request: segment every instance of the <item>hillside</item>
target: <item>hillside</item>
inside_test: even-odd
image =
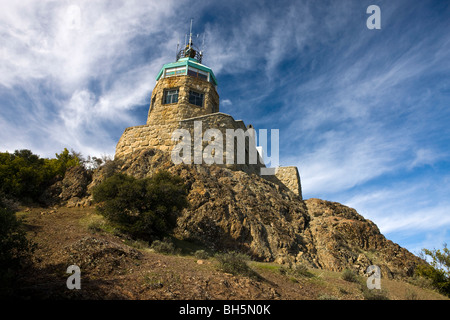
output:
[[[134,300],[153,299],[194,299],[208,299],[221,300],[225,299],[300,300],[334,299],[347,300],[361,300],[365,298],[361,283],[349,282],[342,279],[342,272],[336,272],[310,268],[308,276],[282,273],[283,267],[277,263],[248,262],[252,269],[260,275],[259,279],[225,273],[219,270],[217,260],[213,257],[198,259],[193,254],[199,247],[188,243],[178,242],[179,246],[184,248],[184,253],[167,255],[155,252],[144,245],[99,229],[103,222],[103,218],[95,213],[94,208],[72,208],[60,207],[44,210],[40,208],[28,208],[17,214],[25,219],[29,237],[39,246],[34,255],[34,265],[20,278],[23,282],[18,293],[21,298],[46,299],[130,299]],[[432,290],[422,288],[404,281],[382,278],[383,294],[392,300],[417,299],[433,300],[446,298]],[[71,263],[81,266],[81,290],[70,291],[66,287],[66,281],[69,275],[64,272]],[[364,285],[365,278],[359,278]]]
[[[33,266],[20,276],[22,283],[17,294],[21,298],[130,299],[257,299],[272,300],[304,299],[308,300],[327,299],[355,300],[372,298],[378,292],[378,298],[401,299],[447,299],[433,291],[412,285],[420,282],[413,277],[416,266],[424,261],[384,237],[374,223],[358,214],[355,210],[341,204],[317,199],[304,200],[275,181],[269,181],[254,175],[215,166],[198,166],[174,165],[165,153],[155,150],[144,150],[123,161],[111,161],[92,173],[79,166],[68,169],[65,175],[45,191],[41,199],[48,204],[47,208],[25,208],[17,214],[25,219],[28,237],[39,246],[33,257]],[[96,211],[92,201],[91,189],[116,171],[140,178],[151,176],[160,169],[181,177],[187,187],[189,206],[180,213],[171,237],[177,249],[166,255],[151,250],[148,243],[133,240],[117,232]],[[228,251],[240,252],[251,258],[247,262],[255,276],[231,274],[220,269],[217,254]],[[365,273],[369,265],[379,265],[382,276],[382,292],[367,291]],[[67,267],[74,264],[82,269],[82,290],[69,291],[66,287]],[[344,271],[352,273],[357,281],[351,282],[343,279]],[[209,257],[195,257],[198,250],[208,251]]]

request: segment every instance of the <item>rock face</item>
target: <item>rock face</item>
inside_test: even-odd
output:
[[[166,170],[182,178],[189,189],[188,200],[191,205],[180,214],[174,234],[178,238],[197,242],[216,250],[237,250],[248,254],[261,261],[274,261],[280,263],[302,263],[314,267],[337,271],[352,269],[363,274],[369,265],[379,265],[384,276],[397,277],[412,275],[414,268],[421,260],[403,248],[385,238],[374,223],[364,218],[353,209],[340,204],[317,199],[311,199],[304,201],[293,192],[286,188],[255,175],[216,166],[184,165],[174,165],[167,154],[159,150],[143,150],[116,164],[119,171],[140,178],[150,176],[159,170]],[[94,176],[90,189],[103,180],[104,169],[100,169]]]
[[[75,166],[77,167],[72,167],[67,170],[64,177],[62,181],[62,190],[60,196],[61,200],[64,201],[70,200],[70,199],[75,197],[80,198],[84,197],[86,194],[88,184],[90,183],[91,177],[84,167],[80,166]]]
[[[363,274],[369,265],[378,265],[381,269],[382,275],[390,277],[397,275],[412,276],[416,264],[421,260],[405,249],[385,238],[373,222],[364,218],[353,209],[338,203],[315,199],[310,199],[305,201],[310,219],[309,229],[311,233],[316,253],[316,258],[320,266],[325,269],[339,271],[346,268],[354,269]]]
[[[81,199],[87,195],[87,188],[92,179],[91,175],[83,166],[76,166],[67,169],[63,178],[59,177],[59,179],[43,192],[42,196],[40,197],[40,201],[46,205],[50,206],[61,202],[76,205]]]

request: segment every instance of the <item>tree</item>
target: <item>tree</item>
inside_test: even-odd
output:
[[[431,250],[427,249],[422,249],[421,255],[423,259],[429,261],[429,264],[425,264],[418,266],[417,273],[420,276],[426,277],[432,281],[433,286],[445,295],[450,296],[450,251],[447,246],[444,242],[443,249],[435,249]]]
[[[56,170],[59,174],[64,175],[65,172],[68,168],[80,165],[82,164],[82,159],[81,154],[76,152],[72,149],[70,153],[67,148],[63,148],[65,149],[59,154],[55,153],[56,157],[56,161],[54,161],[56,164]]]
[[[74,166],[82,164],[79,158],[74,151],[70,152],[65,148],[61,154],[56,154],[56,159],[49,159],[41,158],[30,151],[31,150],[17,150],[12,154],[6,152],[0,154],[0,193],[7,197],[14,198],[23,201],[38,201],[39,197],[45,189],[53,183],[55,178],[59,176],[63,177],[68,168]]]

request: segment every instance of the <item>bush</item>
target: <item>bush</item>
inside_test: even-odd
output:
[[[349,282],[353,282],[357,283],[358,281],[358,277],[352,270],[346,269],[342,272],[342,279]]]
[[[409,289],[408,289],[405,294],[405,300],[419,300],[419,298],[416,292]]]
[[[10,294],[15,282],[18,271],[25,267],[30,261],[31,255],[36,246],[26,239],[26,234],[21,221],[17,219],[13,211],[10,210],[0,203],[0,289],[0,295],[6,295]]]
[[[294,276],[295,275],[297,275],[306,277],[310,277],[314,276],[311,272],[310,273],[308,269],[305,265],[299,264],[295,264],[292,268]]]
[[[295,277],[307,277],[309,278],[314,277],[314,274],[310,272],[306,266],[302,264],[294,264],[294,265],[289,267],[289,268],[284,267],[280,267],[279,271],[281,274],[290,276]]]
[[[209,258],[209,254],[204,250],[197,250],[194,254],[195,258],[200,259],[207,259]]]
[[[173,243],[173,242],[166,238],[162,241],[158,240],[154,240],[151,245],[150,248],[154,250],[156,252],[164,254],[177,254],[180,252],[175,247]]]
[[[418,266],[416,273],[419,276],[424,277],[430,280],[433,287],[437,289],[441,293],[450,296],[450,251],[444,242],[444,247],[441,252],[441,249],[436,250],[422,249],[422,254],[421,254],[424,259],[428,258],[431,259],[430,264],[423,264]]]
[[[368,288],[363,286],[361,289],[363,294],[364,300],[389,300],[388,294],[386,291],[377,289],[368,289]]]
[[[219,263],[219,269],[226,273],[230,273],[234,275],[240,275],[251,278],[259,279],[259,275],[248,266],[246,260],[245,255],[240,254],[236,252],[231,252],[227,253],[216,254],[216,258]]]
[[[409,278],[407,278],[407,282],[415,286],[426,289],[434,289],[432,282],[430,279],[419,276],[416,273],[413,277]]]
[[[180,211],[188,205],[187,198],[187,190],[181,179],[166,172],[160,172],[149,178],[143,179],[139,179],[123,174],[117,173],[106,179],[93,189],[93,196],[94,200],[97,204],[97,209],[106,219],[120,230],[134,238],[150,241],[164,236],[172,230],[176,223],[176,219]]]

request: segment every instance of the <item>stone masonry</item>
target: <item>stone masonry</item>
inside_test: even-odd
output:
[[[223,136],[223,154],[224,158],[223,165],[231,169],[243,171],[249,174],[259,174],[260,170],[264,165],[259,158],[256,164],[238,164],[236,161],[237,143],[234,150],[235,164],[226,164],[226,129],[241,129],[245,132],[247,128],[242,120],[235,121],[232,116],[219,112],[219,96],[214,85],[208,81],[187,75],[178,75],[159,79],[152,93],[150,106],[146,125],[126,128],[116,147],[115,159],[122,159],[138,151],[150,148],[157,149],[170,153],[179,142],[172,139],[172,133],[177,129],[184,129],[190,132],[193,147],[194,143],[194,123],[200,120],[202,124],[202,137],[207,129],[219,129]],[[276,182],[285,186],[301,198],[302,196],[300,178],[296,167],[281,167],[276,170],[276,177],[267,177],[269,181]],[[203,104],[199,106],[189,103],[189,91],[193,91],[203,94]],[[178,101],[174,103],[165,103],[165,90],[178,90]],[[248,140],[244,147],[247,161],[250,147]],[[208,142],[204,140],[202,147],[208,146]]]
[[[275,177],[281,181],[285,186],[296,194],[300,196],[302,196],[301,184],[300,176],[297,167],[290,166],[292,167],[278,167],[276,170]]]

